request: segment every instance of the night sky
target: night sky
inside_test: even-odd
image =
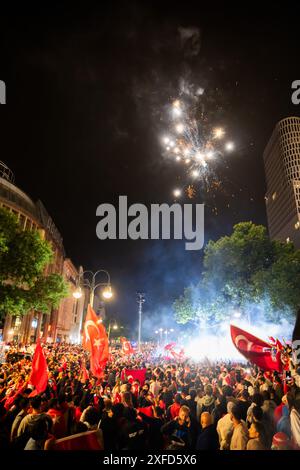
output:
[[[105,202],[117,205],[118,195],[127,195],[130,203],[173,203],[172,191],[184,178],[183,168],[162,157],[161,137],[164,133],[166,109],[178,95],[181,83],[204,88],[203,101],[206,115],[212,125],[222,125],[237,147],[225,164],[215,165],[223,187],[207,204],[205,211],[205,240],[214,239],[230,232],[234,223],[246,220],[266,224],[264,200],[265,186],[262,153],[277,121],[289,115],[299,116],[300,107],[291,103],[291,82],[300,78],[299,57],[299,12],[290,4],[289,10],[282,10],[273,3],[267,11],[244,6],[240,12],[224,6],[228,2],[212,3],[210,10],[202,6],[208,2],[128,2],[81,5],[79,9],[57,6],[53,1],[49,7],[3,12],[1,20],[1,44],[0,79],[5,80],[7,89],[7,105],[1,107],[1,159],[15,172],[16,184],[34,199],[41,199],[62,235],[67,254],[76,265],[82,264],[86,270],[104,268],[110,272],[116,297],[108,309],[108,314],[135,325],[137,318],[136,291],[141,290],[146,293],[145,311],[150,315],[169,312],[174,298],[182,292],[184,287],[200,278],[202,252],[184,250],[184,241],[101,241],[96,238],[96,206]],[[202,203],[205,196],[199,182],[194,202]],[[218,207],[218,216],[211,212],[212,206]],[[192,202],[183,197],[182,202]]]

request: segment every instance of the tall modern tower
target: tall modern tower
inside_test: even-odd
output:
[[[289,117],[278,122],[266,147],[263,156],[264,160],[267,188],[267,192],[265,197],[268,223],[270,238],[286,242],[293,242],[296,248],[300,248],[300,117]]]

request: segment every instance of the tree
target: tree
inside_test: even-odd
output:
[[[26,314],[29,310],[33,309],[41,311],[45,313],[50,312],[52,306],[57,306],[60,300],[68,295],[68,287],[61,275],[53,274],[46,276],[43,274],[45,266],[53,260],[53,253],[49,242],[43,239],[38,231],[23,231],[19,226],[18,221],[16,216],[4,208],[0,208],[0,315],[3,316],[7,313],[19,315]]]
[[[265,227],[248,221],[234,225],[232,234],[221,238],[216,241],[210,241],[205,249],[204,255],[202,279],[199,285],[190,288],[174,303],[175,317],[176,321],[183,323],[197,321],[202,317],[212,322],[218,322],[230,318],[233,312],[237,308],[246,315],[251,310],[257,315],[263,315],[265,320],[277,321],[283,318],[290,319],[300,304],[300,250],[295,250],[294,245],[270,240]],[[198,305],[193,301],[201,292],[201,301]]]

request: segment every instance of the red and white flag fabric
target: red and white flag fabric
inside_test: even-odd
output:
[[[233,343],[237,349],[244,357],[264,370],[269,370],[281,372],[282,370],[282,364],[280,358],[280,351],[276,351],[270,344],[239,328],[235,326],[231,325],[231,335]]]
[[[88,350],[90,353],[90,367],[93,375],[98,378],[102,378],[104,369],[109,357],[109,348],[108,339],[105,328],[100,320],[90,305],[88,305],[88,309],[86,318],[84,326],[83,343],[83,348]]]
[[[176,343],[174,342],[172,342],[168,344],[164,347],[164,350],[168,351],[172,350],[176,347]]]
[[[121,374],[121,380],[125,380],[126,377],[128,381],[132,383],[135,380],[139,380],[141,386],[143,386],[144,382],[145,382],[147,369],[145,368],[141,369],[123,369],[122,373]]]
[[[35,390],[31,395],[31,396],[42,393],[46,390],[48,382],[48,369],[46,359],[40,342],[38,339],[33,357],[32,364],[32,368],[28,383],[35,386]]]
[[[178,353],[175,349],[176,347],[178,351],[179,346],[177,346],[175,342],[171,342],[164,347],[164,350],[169,352],[168,353],[172,356],[169,356],[170,355],[164,357],[165,360],[172,360],[172,357],[177,361],[183,361],[185,358],[185,353],[183,347]]]
[[[134,349],[133,349],[130,341],[124,337],[121,338],[122,350],[123,354],[127,355],[132,354],[134,353]]]
[[[86,366],[85,362],[83,363],[82,363],[80,371],[80,379],[81,383],[85,383],[89,378],[89,374],[86,368]]]

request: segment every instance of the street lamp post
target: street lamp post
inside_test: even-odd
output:
[[[88,287],[90,291],[90,297],[89,302],[92,308],[93,307],[95,290],[101,286],[106,286],[102,294],[105,299],[109,300],[113,295],[111,288],[110,276],[108,271],[101,269],[94,273],[91,271],[79,271],[78,283],[77,287],[73,295],[78,300],[82,295],[81,285],[84,287]],[[100,273],[105,273],[107,277],[107,282],[101,282],[96,284],[96,276]],[[92,275],[91,280],[87,278],[84,278],[84,275],[88,273]]]
[[[138,349],[140,352],[141,344],[141,337],[142,319],[142,306],[145,301],[145,298],[143,293],[138,293],[137,296],[137,301],[139,305],[139,318],[138,337]]]
[[[174,329],[172,328],[168,330],[167,328],[164,332],[166,336],[166,343],[167,341],[168,335],[169,333],[173,333],[174,331]]]
[[[110,322],[109,321],[108,331],[108,335],[107,333],[108,341],[110,337],[111,327],[112,323]],[[117,330],[119,327],[115,322],[114,325],[112,327],[113,330]]]

